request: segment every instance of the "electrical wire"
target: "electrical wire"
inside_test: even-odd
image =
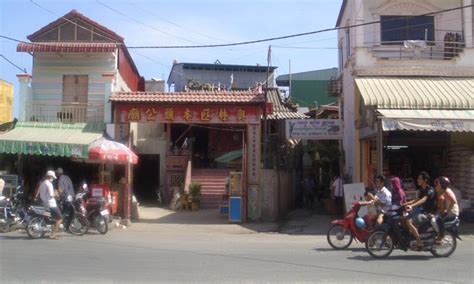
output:
[[[27,73],[26,68],[22,68],[17,65],[2,54],[0,54],[0,58],[1,57],[6,61],[21,71],[25,73]]]

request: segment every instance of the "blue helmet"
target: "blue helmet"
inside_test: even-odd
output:
[[[365,220],[363,218],[359,217],[355,219],[355,224],[357,228],[362,229],[366,228]]]

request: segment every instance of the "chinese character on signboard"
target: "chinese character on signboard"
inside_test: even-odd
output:
[[[206,108],[202,110],[201,113],[201,120],[204,121],[209,121],[210,119],[210,109],[208,108]]]
[[[157,117],[158,111],[154,108],[148,108],[145,112],[146,118],[147,116],[147,121],[155,121],[156,119],[156,115]]]
[[[229,116],[227,110],[223,108],[222,107],[219,111],[218,116],[221,121],[228,121]]]
[[[192,119],[192,113],[189,108],[186,108],[186,109],[183,114],[183,119],[187,121],[190,121],[188,120]]]
[[[237,117],[238,121],[246,121],[246,113],[244,109],[238,109]]]
[[[165,111],[164,116],[165,120],[168,120],[173,121],[174,119],[174,112],[173,108],[166,108]]]
[[[140,115],[140,111],[139,109],[134,107],[129,110],[127,118],[128,121],[140,121],[141,117]]]

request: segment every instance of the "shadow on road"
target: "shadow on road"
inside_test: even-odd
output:
[[[434,258],[432,256],[424,255],[399,255],[389,256],[386,258],[381,259],[377,259],[367,254],[368,255],[359,255],[346,258],[350,260],[355,260],[367,262],[374,261],[381,261],[402,260],[411,261],[430,260]]]

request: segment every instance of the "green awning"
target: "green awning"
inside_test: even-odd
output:
[[[88,145],[93,141],[101,137],[104,127],[104,123],[51,123],[29,122],[18,122],[13,130],[0,135],[0,153],[16,154],[39,155],[88,158]]]
[[[215,162],[220,163],[229,163],[232,161],[242,157],[242,150],[240,149],[241,150],[237,150],[229,152],[218,157],[214,159]]]

